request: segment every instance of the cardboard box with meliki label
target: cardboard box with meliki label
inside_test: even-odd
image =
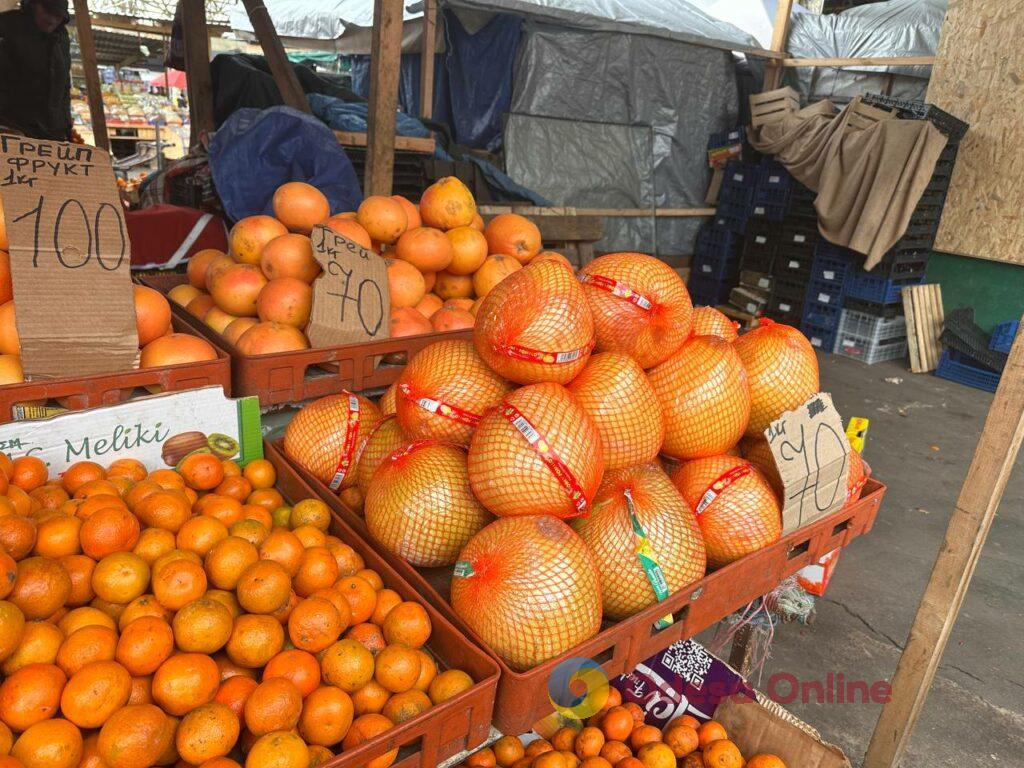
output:
[[[105,466],[120,458],[134,458],[150,469],[176,467],[185,456],[197,452],[209,452],[223,459],[231,459],[243,465],[262,456],[261,424],[258,397],[227,398],[220,387],[208,387],[138,399],[122,404],[60,414],[51,418],[0,425],[0,450],[13,457],[35,455],[47,464],[51,477],[61,473],[74,463],[89,460]]]

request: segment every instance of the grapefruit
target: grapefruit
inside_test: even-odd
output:
[[[487,257],[482,264],[472,276],[473,291],[478,297],[483,298],[498,284],[507,276],[521,269],[521,264],[512,257],[500,255],[493,255]]]
[[[457,275],[471,275],[482,266],[488,255],[488,246],[486,238],[481,233],[469,226],[452,229],[445,233],[450,243],[452,251],[452,260],[446,268],[451,273]]]
[[[150,287],[139,285],[133,285],[133,293],[138,341],[140,347],[144,346],[164,334],[171,323],[171,308],[167,299],[158,291]]]
[[[658,259],[640,253],[612,253],[595,259],[580,270],[580,279],[594,318],[598,351],[618,351],[633,355],[645,370],[662,362],[675,352],[690,335],[692,324],[692,303],[684,282],[674,270]]]
[[[544,382],[568,383],[585,367],[594,344],[594,322],[583,291],[573,274],[551,261],[526,266],[505,278],[489,292],[477,311],[474,338],[476,349],[487,364],[505,378],[524,384]]]
[[[618,469],[654,460],[661,447],[665,433],[663,416],[653,386],[634,358],[619,353],[607,352],[593,355],[585,368],[568,386],[584,410],[594,421],[601,437],[606,470]]]
[[[692,337],[667,360],[649,371],[649,378],[664,414],[666,428],[662,452],[677,459],[688,459],[725,453],[736,444],[744,432],[750,412],[750,395],[746,373],[733,346],[719,338],[711,336]]]
[[[717,336],[728,342],[734,342],[738,337],[737,324],[716,308],[708,306],[701,306],[693,308],[693,336],[699,336],[706,335]]]
[[[422,300],[426,293],[426,285],[422,273],[408,262],[396,259],[386,259],[391,310],[415,307]]]
[[[446,305],[432,315],[430,320],[433,330],[440,332],[469,329],[475,326],[475,317],[467,310]]]
[[[534,222],[521,215],[510,213],[496,215],[485,227],[484,233],[490,254],[501,254],[515,257],[522,265],[530,262],[540,251],[542,246],[540,230]]]
[[[669,594],[705,576],[706,559],[703,539],[692,510],[664,472],[652,462],[607,472],[595,498],[593,513],[574,524],[574,528],[594,554],[601,582],[601,591],[605,615],[616,620],[626,619],[661,599],[652,585],[652,579],[638,553],[639,540],[633,524],[640,526],[650,546],[651,555],[664,577]]]
[[[309,348],[308,338],[298,329],[293,326],[274,322],[259,322],[245,330],[238,338],[235,344],[241,354],[246,355],[260,355],[303,350]]]
[[[601,588],[593,555],[582,539],[560,520],[549,515],[498,519],[472,538],[460,553],[451,587],[451,603],[456,614],[501,658],[514,670],[523,671],[555,657],[595,635],[601,627]]]
[[[262,322],[275,322],[296,327],[300,329],[305,327],[310,317],[313,290],[309,284],[297,278],[291,277],[279,277],[270,280],[264,285],[258,296],[256,304],[257,314]]]
[[[324,225],[336,233],[359,245],[368,250],[373,250],[373,242],[370,236],[366,231],[354,218],[344,214],[336,214],[325,221]]]
[[[265,215],[257,215],[242,218],[231,229],[229,235],[229,255],[236,261],[241,263],[258,264],[260,260],[260,255],[268,242],[281,235],[287,234],[288,230],[285,225],[273,217]],[[211,282],[211,277],[209,273],[206,275],[207,291]]]
[[[370,482],[364,504],[365,521],[370,534],[392,553],[419,567],[434,567],[454,564],[462,548],[493,518],[474,497],[469,485],[465,449],[433,440],[420,440],[399,447],[381,461]]]
[[[311,283],[321,273],[321,268],[314,258],[310,238],[306,235],[290,233],[271,240],[263,249],[260,256],[260,267],[269,280],[288,277]]]
[[[781,502],[783,497],[784,489],[773,454],[766,438],[762,435],[753,437],[747,436],[743,437],[738,445],[741,457],[745,459],[757,468],[766,479]]]
[[[500,516],[548,514],[560,517],[573,517],[587,512],[604,470],[601,439],[596,425],[569,391],[558,384],[544,383],[520,388],[511,393],[481,419],[471,439],[468,460],[470,483],[478,499],[493,513]]]
[[[434,330],[429,320],[412,307],[398,308],[393,307],[390,312],[389,329],[389,335],[393,338],[430,333]]]
[[[259,294],[268,281],[257,264],[244,263],[234,265],[215,277],[210,287],[210,294],[217,306],[224,311],[237,317],[256,316],[256,305]]]
[[[173,333],[153,340],[142,349],[140,357],[140,368],[154,367],[196,362],[217,359],[215,348],[203,339],[184,333]]]
[[[198,290],[206,290],[206,271],[210,263],[216,258],[227,255],[216,249],[202,249],[191,256],[189,259],[186,272],[189,283]]]
[[[419,207],[423,225],[444,230],[448,230],[472,224],[476,213],[476,204],[471,192],[460,180],[454,177],[443,177],[427,188],[421,196]]]
[[[451,262],[453,256],[451,242],[443,231],[429,227],[419,227],[406,230],[398,239],[394,252],[395,258],[408,262],[422,272],[435,272],[446,269]]]
[[[309,235],[315,225],[322,223],[330,216],[330,205],[325,195],[315,187],[307,183],[297,181],[284,184],[277,188],[272,199],[272,205],[275,217],[291,232]]]
[[[369,235],[374,242],[389,244],[395,243],[406,230],[408,226],[408,218],[402,205],[397,201],[391,198],[377,195],[373,195],[364,199],[358,208],[356,220]]]

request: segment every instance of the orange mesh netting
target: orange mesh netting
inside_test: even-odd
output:
[[[781,507],[769,484],[756,468],[744,459],[730,456],[713,456],[686,462],[672,473],[671,479],[686,500],[697,513],[698,523],[703,534],[709,568],[718,568],[777,541],[781,534]]]
[[[740,439],[746,427],[750,409],[750,399],[746,373],[732,345],[714,336],[691,337],[670,359],[647,373],[663,411],[666,429],[662,452],[674,458],[694,458],[725,453]]]
[[[376,405],[363,396],[345,392],[337,395],[326,396],[303,407],[287,426],[284,438],[285,453],[321,481],[328,484],[336,492],[356,485],[356,468],[365,441],[382,416]]]
[[[485,365],[469,340],[438,341],[417,354],[407,366],[398,381],[397,406],[398,419],[404,433],[411,439],[436,439],[466,446],[479,419],[490,408],[496,405],[514,388]]]
[[[512,670],[526,670],[558,655],[593,636],[601,629],[601,589],[592,553],[580,537],[561,521],[550,515],[498,519],[474,536],[460,554],[451,586],[451,602],[454,610]]]
[[[396,411],[397,380],[388,387],[378,401],[378,406],[383,416],[394,415]]]
[[[509,275],[487,294],[477,311],[474,336],[476,350],[487,364],[505,379],[524,384],[549,381],[564,384],[572,380],[585,366],[594,344],[594,329],[592,317],[581,287],[570,270],[555,262],[547,261],[529,265]]]
[[[614,253],[599,257],[581,269],[579,278],[593,313],[599,351],[617,351],[632,355],[645,370],[662,362],[677,350],[690,333],[692,322],[692,303],[684,282],[672,268],[658,259],[639,253]]]
[[[735,322],[731,320],[724,314],[713,307],[707,306],[694,307],[692,330],[693,336],[701,336],[705,335],[716,336],[728,342],[734,342],[738,337],[737,327]]]
[[[733,345],[739,355],[748,374],[751,396],[751,411],[746,433],[751,436],[761,435],[771,422],[784,412],[796,408],[819,390],[818,364],[813,348],[804,335],[795,328],[762,318],[759,326],[742,335]]]
[[[864,462],[859,452],[851,447],[847,483],[847,502],[854,501],[860,498],[867,478],[867,474]]]
[[[365,443],[356,472],[356,483],[365,496],[374,473],[382,460],[399,447],[410,442],[403,433],[394,414],[382,419],[374,429]]]
[[[511,393],[501,404],[483,417],[471,440],[468,461],[470,482],[477,497],[490,511],[499,516],[548,514],[560,517],[569,517],[585,513],[597,489],[604,469],[601,439],[595,424],[572,394],[561,385],[546,383],[523,387]]]
[[[746,436],[739,442],[740,455],[756,467],[766,479],[781,502],[783,494],[782,482],[772,453],[766,438],[762,436],[756,436],[752,437]]]
[[[594,554],[600,578],[605,615],[616,620],[624,619],[653,604],[657,598],[649,576],[645,571],[637,552],[640,542],[632,523],[626,493],[628,491],[636,517],[647,538],[654,559],[660,566],[670,594],[704,576],[706,563],[704,544],[694,513],[664,472],[654,463],[607,472],[595,499],[592,513],[572,525]]]
[[[461,549],[493,518],[474,497],[469,487],[465,451],[459,447],[431,440],[420,440],[395,450],[381,462],[371,481],[364,505],[366,523],[370,534],[390,551],[417,566],[432,567],[454,564]]]
[[[644,372],[634,359],[624,354],[608,352],[592,355],[587,367],[567,386],[594,421],[600,434],[604,453],[605,470],[615,469],[654,460],[659,450],[664,436],[664,427],[661,409],[657,402],[654,389]]]

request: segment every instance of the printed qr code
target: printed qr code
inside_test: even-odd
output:
[[[712,665],[713,657],[699,644],[691,640],[687,640],[673,644],[667,649],[662,659],[662,664],[691,684],[698,688],[702,687],[706,676]]]

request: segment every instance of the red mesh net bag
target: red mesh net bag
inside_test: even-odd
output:
[[[750,410],[750,397],[746,373],[732,344],[712,336],[692,337],[668,360],[647,373],[657,396],[665,419],[665,435],[662,452],[674,458],[684,459],[723,454],[736,444],[745,431]]]
[[[451,586],[451,603],[456,614],[501,658],[515,671],[526,670],[558,655],[593,636],[600,630],[602,609],[600,585],[592,553],[582,539],[558,518],[545,515],[498,519],[472,538],[460,554]]]
[[[345,392],[321,398],[303,407],[287,426],[284,438],[284,453],[336,492],[356,485],[356,470],[363,447],[372,430],[381,419],[380,411],[374,403],[360,395]]]
[[[672,473],[671,480],[694,510],[704,539],[709,568],[718,568],[777,541],[781,534],[781,507],[768,482],[754,466],[744,459],[731,456],[712,456],[685,462]]]
[[[523,384],[546,382],[568,383],[584,368],[594,344],[593,320],[582,289],[570,270],[552,260],[528,265],[506,277],[486,295],[476,312],[474,342],[477,352],[490,367],[504,378]]]
[[[585,514],[600,482],[604,468],[602,446],[598,428],[573,395],[559,384],[546,383],[523,387],[513,392],[497,407],[483,417],[471,440],[468,458],[470,484],[478,499],[493,513],[500,516],[548,514],[564,518]]]
[[[394,382],[388,387],[378,401],[378,406],[383,416],[395,415],[396,411],[397,382]]]
[[[738,337],[737,327],[735,322],[731,320],[724,314],[713,307],[707,306],[700,306],[693,309],[692,335],[697,336],[716,336],[728,342],[734,342]]]
[[[396,418],[393,414],[383,418],[373,430],[366,441],[360,457],[356,473],[356,482],[359,489],[365,496],[374,473],[381,462],[386,457],[398,448],[410,442],[403,433]]]
[[[750,435],[761,435],[771,422],[784,412],[796,408],[819,390],[818,363],[812,346],[803,334],[795,328],[762,318],[758,327],[742,335],[733,345],[739,355],[748,374],[751,398],[751,411],[746,433]]]
[[[685,283],[673,269],[658,259],[639,253],[614,253],[599,257],[582,268],[579,277],[594,316],[598,351],[616,351],[632,355],[645,370],[663,362],[690,336],[692,321],[692,303]]]
[[[654,463],[606,472],[590,515],[575,522],[573,527],[594,553],[600,579],[604,614],[615,620],[625,619],[665,597],[664,587],[669,595],[705,575],[706,558],[703,540],[692,510],[664,472]],[[665,578],[660,597],[652,583],[658,583],[658,577],[651,572],[653,562]],[[643,542],[648,546],[641,558],[640,549]]]
[[[740,455],[756,467],[769,483],[781,503],[783,495],[783,485],[773,456],[766,438],[762,436],[745,436],[739,444]]]
[[[847,502],[855,501],[861,497],[865,483],[869,475],[869,471],[859,452],[851,446],[847,482]]]
[[[469,340],[448,340],[430,345],[417,354],[404,370],[397,383],[397,416],[403,432],[411,439],[436,439],[466,446],[483,413],[500,402],[514,388],[485,365]]]
[[[623,354],[610,352],[593,355],[584,370],[567,386],[593,420],[601,437],[605,469],[616,469],[650,461],[656,457],[661,446],[664,434],[662,412],[656,400],[654,389],[644,372],[633,358]]]
[[[420,440],[405,445],[392,452],[381,462],[373,476],[364,504],[365,521],[370,534],[391,552],[417,566],[432,567],[454,564],[462,548],[493,518],[474,497],[469,486],[464,448],[432,440]]]

